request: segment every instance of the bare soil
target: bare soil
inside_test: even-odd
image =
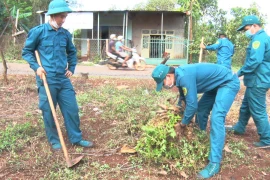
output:
[[[140,179],[183,179],[183,177],[173,174],[169,174],[164,176],[156,174],[161,168],[156,165],[150,165],[151,168],[137,167],[132,167],[129,158],[133,155],[127,155],[119,153],[120,147],[112,149],[107,146],[109,141],[113,139],[116,140],[122,137],[116,137],[111,133],[105,133],[113,130],[116,123],[115,119],[103,119],[97,114],[90,110],[94,107],[90,103],[82,108],[88,109],[87,113],[82,116],[81,121],[81,127],[84,138],[90,139],[95,143],[95,147],[90,149],[84,148],[83,153],[85,156],[81,163],[83,167],[88,166],[90,170],[94,162],[98,162],[101,164],[107,164],[112,168],[121,165],[121,170],[116,172],[114,171],[111,172],[111,178],[107,175],[102,174],[102,172],[97,175],[97,179],[130,179],[123,176],[130,171]],[[41,115],[38,106],[38,96],[35,84],[34,76],[19,75],[9,75],[9,85],[3,85],[3,79],[0,79],[0,130],[4,130],[9,124],[20,124],[30,120],[26,114],[30,112],[33,117],[31,123],[39,125],[38,119]],[[258,137],[256,127],[251,119],[247,127],[247,131],[243,136],[231,135],[231,138],[242,140],[249,146],[245,153],[248,160],[241,162],[238,160],[226,162],[226,166],[223,166],[220,173],[211,179],[233,180],[248,179],[270,179],[270,150],[256,148],[252,146],[253,141],[258,141]],[[65,162],[61,151],[54,151],[50,148],[48,143],[43,144],[47,141],[45,135],[38,139],[34,139],[25,147],[21,147],[18,158],[21,162],[26,151],[35,151],[42,159],[45,151],[51,151],[52,155],[47,159],[46,163],[40,163],[36,162],[36,157],[29,157],[24,164],[23,168],[14,162],[9,162],[15,158],[10,156],[10,152],[5,151],[0,154],[0,179],[36,179],[44,177],[45,174],[48,174],[48,165],[56,164],[60,164],[62,168],[65,167]],[[83,93],[86,88],[96,88],[105,84],[109,83],[115,86],[122,85],[127,85],[130,87],[144,86],[154,90],[155,85],[152,79],[146,79],[140,80],[136,79],[94,78],[85,79],[79,78],[71,78],[77,94]],[[237,120],[239,111],[245,88],[242,86],[226,119],[226,124],[234,124]],[[65,132],[64,135],[69,153],[74,157],[81,153],[76,152],[76,147],[68,143]],[[267,99],[267,105],[269,106],[269,101],[270,95],[268,92]],[[95,116],[95,120],[88,121]],[[74,169],[82,167],[81,164]],[[191,177],[187,179],[196,179]],[[227,152],[223,154],[226,156]]]

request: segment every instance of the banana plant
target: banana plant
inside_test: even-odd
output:
[[[19,27],[26,31],[28,34],[29,30],[29,29],[26,23],[23,22],[28,22],[29,24],[30,20],[30,19],[28,18],[32,16],[32,12],[30,11],[31,12],[27,12],[19,13],[18,18],[18,23]],[[12,19],[16,19],[17,15],[17,10],[19,9],[15,7],[17,6],[13,6],[10,10],[10,17],[12,17]]]

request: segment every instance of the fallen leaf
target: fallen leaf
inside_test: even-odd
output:
[[[124,144],[120,151],[120,153],[125,153],[132,154],[136,153],[136,150],[132,148],[128,147],[128,145],[126,144]]]
[[[116,87],[118,90],[127,89],[128,89],[129,86],[125,85],[121,85]]]
[[[165,170],[162,170],[156,173],[159,175],[164,175],[164,176],[168,174]]]
[[[165,110],[167,109],[167,106],[162,104],[158,104],[158,106]]]
[[[165,110],[160,110],[156,111],[156,113],[163,113],[168,111]]]
[[[99,110],[99,108],[93,108],[93,112],[94,110],[95,112]]]
[[[227,144],[226,144],[224,148],[225,151],[229,153],[233,153],[232,152],[229,148]]]
[[[188,177],[188,176],[183,170],[182,172],[181,170],[180,175],[187,179]]]

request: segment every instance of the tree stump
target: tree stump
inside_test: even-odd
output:
[[[3,69],[3,75],[4,81],[7,86],[8,83],[7,74],[7,70],[8,68],[7,67],[6,60],[5,60],[3,51],[0,49],[0,54],[2,59],[4,71]]]

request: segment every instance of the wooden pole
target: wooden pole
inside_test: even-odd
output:
[[[13,34],[16,34],[17,30],[18,19],[19,13],[19,9],[17,9],[17,13],[15,21],[15,27],[13,31]],[[16,36],[12,36],[14,37],[13,41],[14,39],[14,46],[16,43]]]
[[[190,25],[190,30],[189,28],[190,32],[189,37],[190,35],[189,40],[192,41],[193,37],[193,21],[192,17],[193,13],[192,11],[194,0],[193,0],[191,1],[190,2],[190,11],[191,13],[189,17]],[[189,63],[192,63],[192,53],[190,53],[189,58]]]
[[[200,48],[199,61],[200,64],[202,60],[203,48]],[[202,44],[204,41],[204,37],[202,37],[201,42]]]
[[[87,39],[87,58],[90,62],[90,45],[91,47],[90,43],[90,39]]]

